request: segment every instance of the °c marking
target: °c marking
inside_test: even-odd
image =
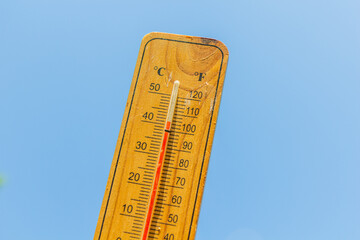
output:
[[[164,76],[164,74],[163,74],[162,70],[166,70],[167,69],[163,67],[159,67],[155,66],[154,69],[155,70],[157,70],[157,74],[160,76]]]

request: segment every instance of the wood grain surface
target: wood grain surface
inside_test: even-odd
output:
[[[143,38],[140,49],[115,151],[95,233],[94,240],[115,240],[142,239],[146,213],[149,206],[149,197],[152,190],[154,175],[159,155],[160,144],[163,136],[167,112],[174,81],[178,80],[180,84],[174,117],[167,148],[165,161],[161,173],[160,186],[157,190],[155,210],[152,216],[150,231],[148,239],[158,239],[173,240],[194,239],[195,235],[215,128],[228,58],[228,51],[224,44],[216,40],[205,38],[162,33],[150,33]],[[204,209],[205,212],[212,209]]]

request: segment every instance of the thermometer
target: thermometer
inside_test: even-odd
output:
[[[221,42],[213,39],[163,33],[150,33],[143,38],[135,69],[115,151],[95,233],[94,240],[145,240],[149,239],[170,240],[194,240],[197,224],[219,107],[228,58],[228,50]]]

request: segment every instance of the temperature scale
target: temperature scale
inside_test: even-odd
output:
[[[210,155],[218,112],[228,58],[228,51],[224,44],[213,39],[162,33],[150,33],[143,38],[140,49],[113,160],[95,233],[94,240],[145,240],[150,239],[173,240],[194,240],[200,207]]]

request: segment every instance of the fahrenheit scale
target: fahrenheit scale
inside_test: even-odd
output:
[[[210,155],[225,74],[228,58],[227,48],[219,41],[212,39],[162,33],[150,33],[143,38],[128,98],[100,213],[95,233],[94,240],[145,240],[150,239],[173,240],[194,240],[200,207]]]

